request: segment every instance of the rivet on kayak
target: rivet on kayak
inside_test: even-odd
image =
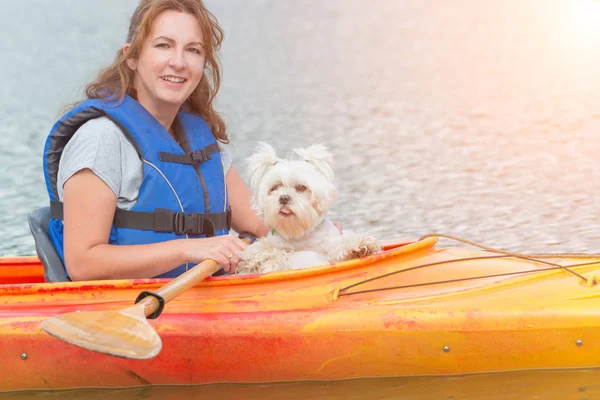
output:
[[[448,346],[444,346],[443,349],[444,352],[448,352],[450,351],[450,347]]]
[[[583,341],[579,339],[579,340],[576,341],[576,345],[578,346],[582,346],[583,345]]]
[[[21,355],[21,359],[24,360],[26,360],[28,357],[26,353],[22,353]]]

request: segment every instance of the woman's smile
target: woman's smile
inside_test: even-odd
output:
[[[166,89],[171,90],[180,91],[185,89],[187,85],[186,84],[188,80],[182,77],[171,75],[167,75],[165,76],[161,76],[160,79],[163,85]]]
[[[161,79],[163,79],[165,81],[175,84],[181,84],[186,82],[187,80],[186,78],[169,75],[167,76],[162,76]]]

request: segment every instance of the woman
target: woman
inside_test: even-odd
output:
[[[78,104],[56,123],[47,140],[44,153],[44,171],[52,209],[49,231],[53,242],[72,280],[83,280],[160,277],[175,277],[206,258],[214,259],[228,272],[233,272],[239,260],[236,254],[248,245],[228,232],[229,228],[259,236],[266,234],[266,229],[249,205],[250,192],[231,162],[225,125],[211,105],[219,89],[220,72],[216,53],[221,44],[223,33],[216,20],[200,0],[142,0],[132,17],[127,42],[119,52],[113,64],[101,72],[97,80],[86,87],[87,100]]]

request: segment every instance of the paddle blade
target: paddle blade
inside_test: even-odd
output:
[[[161,339],[147,321],[144,312],[145,310],[142,303],[122,310],[75,312],[49,318],[41,323],[42,329],[51,335],[68,343],[91,350],[114,356],[130,359],[148,359],[157,355],[162,347]]]

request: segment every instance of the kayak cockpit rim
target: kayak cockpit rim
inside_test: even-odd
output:
[[[293,280],[316,276],[368,266],[384,259],[415,255],[415,253],[433,251],[438,238],[427,238],[420,241],[401,242],[396,244],[392,243],[384,245],[385,251],[365,257],[334,263],[296,270],[284,271],[265,274],[239,275],[225,275],[208,278],[198,286],[230,286]],[[92,281],[49,283],[25,283],[0,285],[0,294],[17,294],[22,295],[49,292],[92,291],[105,289],[109,290],[134,288],[141,289],[162,286],[172,280],[167,278],[151,278],[145,279],[102,280]]]

